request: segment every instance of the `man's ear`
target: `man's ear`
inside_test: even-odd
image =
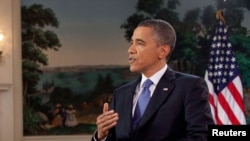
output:
[[[164,45],[160,46],[159,60],[160,59],[164,59],[169,55],[170,51],[170,46],[168,45]]]

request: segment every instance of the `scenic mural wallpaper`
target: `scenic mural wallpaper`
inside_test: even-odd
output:
[[[249,125],[250,109],[250,76],[247,72],[250,68],[250,45],[249,28],[250,22],[248,18],[250,16],[249,11],[250,4],[245,6],[231,0],[226,1],[220,0],[213,0],[209,1],[191,0],[187,1],[183,0],[161,0],[150,2],[152,0],[111,0],[107,1],[99,0],[84,1],[74,0],[21,0],[22,6],[22,52],[23,74],[23,126],[24,136],[65,135],[88,135],[93,133],[96,129],[95,123],[97,115],[102,112],[102,107],[104,102],[110,102],[112,98],[112,93],[114,89],[136,78],[139,74],[130,72],[127,57],[127,50],[130,44],[129,41],[133,30],[138,23],[144,19],[151,18],[160,18],[169,21],[176,28],[178,40],[176,45],[176,49],[169,62],[169,66],[174,69],[180,71],[198,75],[204,78],[204,75],[208,59],[211,42],[211,38],[214,32],[216,23],[215,14],[219,8],[232,9],[224,16],[230,28],[230,38],[235,49],[243,83],[244,89],[244,97],[247,121]]]

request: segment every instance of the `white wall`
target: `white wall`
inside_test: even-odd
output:
[[[22,86],[21,81],[22,83],[21,58],[21,29],[20,10],[21,6],[20,4],[20,0],[0,0],[0,30],[4,31],[6,36],[5,41],[5,48],[4,53],[5,63],[0,66],[0,141],[89,141],[91,136],[44,136],[38,137],[40,136],[30,137],[23,137],[22,120],[23,122],[22,116],[23,118],[22,111]]]
[[[22,132],[21,128],[22,122],[21,94],[20,79],[21,81],[20,52],[20,16],[18,16],[20,10],[19,1],[15,0],[0,0],[0,30],[3,30],[5,33],[5,49],[3,53],[5,62],[0,66],[0,85],[1,89],[0,94],[0,141],[19,141],[21,138]]]

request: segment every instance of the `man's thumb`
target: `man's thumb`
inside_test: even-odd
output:
[[[109,109],[109,104],[108,103],[104,103],[103,108],[103,113],[108,111]]]

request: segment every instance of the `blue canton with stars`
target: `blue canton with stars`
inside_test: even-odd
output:
[[[235,56],[232,48],[232,44],[230,42],[228,38],[227,29],[222,21],[219,20],[217,24],[216,31],[212,41],[210,53],[210,57],[209,59],[207,71],[208,73],[208,78],[211,82],[213,84],[215,93],[217,94],[227,86],[235,77],[239,75],[238,67],[237,64]]]

